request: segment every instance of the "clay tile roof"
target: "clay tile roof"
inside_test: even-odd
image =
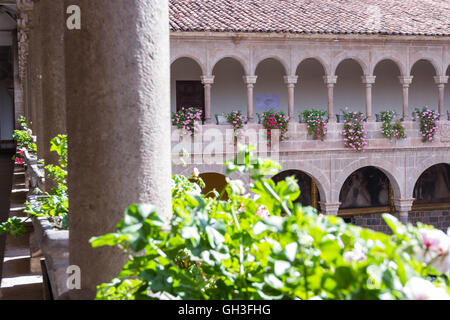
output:
[[[288,33],[305,34],[310,33],[333,34],[371,34],[406,35],[450,36],[450,0],[169,0],[170,27],[172,31],[191,31]]]

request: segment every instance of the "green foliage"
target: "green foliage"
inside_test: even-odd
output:
[[[328,114],[327,111],[321,110],[312,109],[310,110],[306,110],[301,113],[302,117],[306,121],[307,125],[308,134],[312,136],[314,140],[319,140],[323,141],[327,135],[327,121],[324,120],[324,117]]]
[[[37,148],[32,136],[32,131],[33,130],[29,129],[26,119],[22,115],[18,120],[19,124],[23,128],[19,130],[14,130],[13,137],[13,138],[17,143],[18,149],[25,148],[31,152],[37,152]],[[15,155],[18,156],[19,158],[19,155]]]
[[[229,179],[225,191],[229,198],[225,202],[218,197],[208,198],[200,194],[199,188],[179,176],[174,181],[173,216],[167,220],[160,218],[152,204],[133,204],[126,209],[124,219],[117,224],[117,232],[90,239],[93,247],[114,246],[121,248],[129,260],[120,272],[111,282],[99,285],[96,299],[157,299],[156,293],[164,292],[183,299],[399,299],[408,298],[404,288],[411,277],[425,278],[429,273],[436,276],[434,287],[438,285],[448,290],[448,285],[430,264],[421,263],[415,258],[420,252],[422,242],[417,228],[410,225],[404,226],[390,215],[385,215],[385,219],[395,234],[391,236],[347,224],[339,217],[318,215],[314,208],[305,208],[292,202],[301,194],[298,185],[293,176],[276,184],[268,177],[280,170],[280,165],[269,160],[254,159],[250,148],[240,148],[237,157],[227,164],[227,175],[233,172],[248,173],[252,180],[249,186],[254,195],[247,194],[242,181]]]
[[[245,117],[242,114],[241,110],[235,110],[231,112],[224,115],[227,120],[233,127],[234,132],[235,140],[238,138],[241,133],[241,131],[246,123]]]
[[[380,113],[382,122],[383,122],[381,127],[383,135],[390,140],[392,140],[392,138],[400,139],[404,139],[406,138],[405,129],[402,124],[400,120],[395,121],[394,125],[392,123],[395,113],[394,111],[381,111]]]
[[[0,235],[7,233],[11,234],[13,237],[17,237],[26,233],[26,231],[25,227],[22,222],[18,217],[11,217],[5,222],[0,224]]]
[[[57,153],[59,157],[59,165],[55,165],[51,164],[46,166],[47,178],[53,180],[57,183],[56,187],[53,187],[50,192],[40,192],[42,196],[38,197],[35,202],[26,202],[26,208],[25,212],[32,217],[46,217],[56,227],[62,229],[68,229],[68,203],[67,180],[67,135],[59,135],[50,141],[51,146],[49,150]]]

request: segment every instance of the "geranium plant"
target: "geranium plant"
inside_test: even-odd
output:
[[[300,192],[297,182],[292,176],[276,184],[268,178],[280,170],[280,165],[270,160],[254,159],[249,149],[240,149],[237,157],[227,165],[227,174],[238,172],[251,176],[250,189],[256,196],[248,194],[242,181],[228,179],[225,189],[228,201],[219,196],[208,198],[201,194],[200,187],[185,185],[191,183],[186,179],[177,179],[184,187],[177,187],[173,199],[173,216],[168,220],[161,219],[151,204],[135,204],[128,207],[124,219],[117,226],[117,232],[90,239],[93,247],[116,246],[123,250],[129,260],[111,282],[98,285],[96,299],[157,299],[169,297],[187,299],[368,299],[449,299],[449,284],[444,275],[450,275],[450,237],[426,225],[415,226],[402,224],[394,217],[385,213],[384,219],[393,232],[391,236],[345,223],[339,216],[318,215],[315,209],[294,203]]]
[[[322,110],[310,109],[312,110],[306,110],[301,113],[302,116],[307,125],[308,134],[312,136],[314,140],[319,140],[323,141],[327,135],[327,121],[324,120],[324,118],[327,114],[327,112]]]
[[[416,119],[420,121],[420,130],[422,137],[422,142],[432,142],[434,139],[438,129],[439,113],[432,110],[425,106],[421,109],[416,109],[415,111],[416,115]]]
[[[380,114],[381,115],[382,127],[381,125],[383,135],[390,140],[394,139],[392,138],[399,139],[404,139],[406,138],[405,129],[402,124],[400,120],[395,121],[392,125],[392,121],[395,115],[395,111],[381,111]]]
[[[342,110],[344,117],[344,130],[340,133],[344,136],[345,147],[350,148],[356,151],[363,151],[367,144],[364,118],[364,114],[361,112],[349,112],[346,110]]]
[[[192,107],[186,108],[182,107],[181,109],[176,112],[172,112],[172,124],[182,131],[180,132],[184,135],[188,135],[190,136],[195,134],[195,132],[199,130],[199,124],[201,124],[202,118],[202,110],[197,109]]]
[[[17,164],[23,164],[25,156],[25,151],[32,153],[37,153],[37,147],[35,143],[35,139],[32,134],[32,130],[28,126],[26,118],[22,115],[18,120],[21,129],[15,130],[12,136],[17,143],[17,151],[13,158]]]
[[[242,130],[247,122],[245,116],[243,116],[241,111],[240,110],[236,110],[226,114],[223,114],[226,118],[229,123],[233,126],[235,141],[241,136],[242,132]]]
[[[273,130],[279,130],[276,136],[281,141],[285,141],[287,138],[288,124],[289,118],[284,112],[280,111],[269,110],[264,112],[261,117],[261,123],[266,130],[268,142],[269,140],[270,142],[273,134]]]

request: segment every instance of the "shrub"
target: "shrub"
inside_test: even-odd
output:
[[[406,137],[405,130],[400,120],[398,120],[393,124],[391,123],[393,119],[395,114],[394,111],[381,111],[380,114],[381,114],[382,126],[382,132],[384,136],[390,140],[392,140],[392,138],[401,139],[405,139]]]
[[[267,133],[267,138],[270,142],[273,132],[272,130],[280,130],[276,137],[283,141],[287,139],[288,124],[289,117],[283,112],[271,110],[263,112],[261,122]]]
[[[194,135],[199,129],[198,127],[202,120],[202,111],[198,109],[192,107],[186,108],[182,107],[179,111],[172,113],[172,124],[182,131],[182,135]]]
[[[367,144],[365,128],[364,115],[362,112],[348,112],[343,110],[344,120],[344,129],[341,133],[344,137],[345,147],[350,148],[356,151],[363,151]]]
[[[226,189],[229,199],[225,202],[219,197],[207,198],[200,194],[199,188],[192,185],[186,187],[187,180],[181,179],[185,187],[178,188],[173,200],[173,216],[167,221],[161,219],[151,204],[137,204],[129,206],[122,221],[117,226],[117,232],[90,239],[93,247],[116,246],[122,249],[129,259],[120,272],[112,281],[98,286],[96,299],[158,299],[157,293],[165,293],[184,299],[413,299],[423,297],[423,288],[427,287],[428,297],[448,298],[449,283],[441,274],[449,272],[450,237],[428,226],[404,226],[395,217],[385,214],[384,219],[394,232],[392,236],[347,224],[340,217],[317,215],[315,209],[303,207],[293,202],[301,193],[293,176],[277,184],[265,177],[274,175],[282,167],[270,160],[253,159],[250,149],[240,149],[238,157],[227,165],[227,173],[240,172],[251,176],[250,188],[254,196],[247,193],[242,181],[228,179]],[[243,164],[236,159],[245,159]]]
[[[416,115],[416,119],[420,120],[420,131],[422,135],[422,142],[432,142],[438,129],[439,113],[432,110],[425,106],[421,109],[415,109]]]
[[[327,111],[312,109],[310,110],[306,110],[302,112],[302,116],[305,121],[307,125],[308,134],[312,136],[314,140],[319,140],[323,141],[327,135],[327,122],[322,118],[327,115]]]

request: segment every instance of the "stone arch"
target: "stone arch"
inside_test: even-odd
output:
[[[388,55],[384,55],[380,57],[373,63],[371,68],[370,69],[370,74],[373,75],[376,68],[378,64],[384,61],[388,60],[393,62],[398,68],[400,72],[400,76],[404,76],[408,73],[404,64],[401,60],[395,57]]]
[[[206,67],[204,63],[197,57],[192,55],[188,55],[182,54],[178,56],[171,57],[170,65],[172,66],[176,61],[183,58],[187,58],[193,60],[200,68],[202,72],[202,75],[206,75],[207,73]]]
[[[361,68],[363,72],[363,75],[370,75],[369,71],[368,64],[365,62],[363,57],[351,54],[343,53],[335,57],[331,71],[332,71],[332,75],[335,75],[337,69],[342,62],[346,60],[353,60],[357,62]]]
[[[316,184],[319,191],[320,195],[321,202],[325,202],[330,201],[329,193],[330,187],[329,179],[326,176],[321,170],[310,164],[300,161],[295,163],[289,162],[285,163],[281,162],[282,168],[283,166],[283,171],[294,170],[303,172],[309,176],[310,178],[314,180]]]
[[[271,59],[275,60],[281,64],[284,70],[285,75],[289,75],[289,73],[290,69],[288,64],[284,59],[277,55],[268,55],[270,56],[265,56],[257,60],[257,61],[254,65],[254,67],[252,71],[252,75],[255,75],[255,73],[259,65],[263,62],[269,59]]]
[[[416,63],[422,60],[429,62],[433,67],[435,72],[435,74],[436,76],[441,75],[441,71],[440,73],[441,68],[439,67],[440,65],[432,56],[424,55],[425,56],[421,56],[411,62],[409,71],[409,75],[411,75],[411,73]]]
[[[382,59],[377,62],[372,71],[372,75],[376,77],[372,89],[372,110],[373,114],[378,114],[387,108],[400,114],[402,114],[402,107],[403,103],[402,94],[402,87],[398,77],[403,75],[402,73],[401,66],[395,61],[389,58]]]
[[[249,74],[249,67],[245,60],[238,56],[233,54],[223,54],[216,58],[211,65],[211,72],[209,73],[213,74],[214,69],[216,65],[224,59],[229,58],[237,61],[240,65],[244,71],[244,74],[247,75]]]
[[[316,60],[322,67],[324,71],[324,75],[328,75],[330,71],[330,67],[329,66],[325,61],[324,59],[319,56],[312,55],[310,56],[306,56],[301,58],[297,65],[295,67],[294,71],[296,72],[301,64],[306,60],[311,59]],[[301,82],[301,79],[300,80]]]
[[[443,153],[430,158],[426,157],[420,164],[417,168],[413,168],[407,175],[406,194],[409,199],[413,197],[414,188],[418,180],[423,173],[428,169],[438,164],[450,164],[450,152],[447,151],[446,153]]]
[[[403,186],[401,177],[401,173],[397,170],[393,162],[389,162],[382,158],[378,159],[373,159],[366,158],[358,160],[351,163],[342,170],[337,176],[335,180],[335,184],[336,188],[332,190],[333,194],[333,199],[338,203],[340,192],[345,182],[350,175],[360,169],[366,167],[374,167],[380,170],[388,177],[393,189],[394,197],[396,199],[401,198],[405,193],[402,186]]]

